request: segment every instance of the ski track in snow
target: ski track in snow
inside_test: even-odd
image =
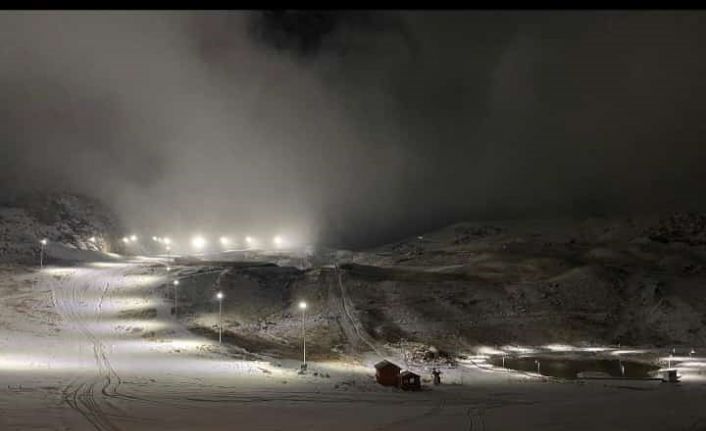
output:
[[[56,309],[62,318],[81,333],[90,342],[96,366],[96,375],[92,378],[78,378],[67,385],[62,391],[64,402],[78,412],[98,430],[115,431],[120,429],[112,423],[111,414],[126,415],[123,411],[110,403],[110,398],[120,398],[135,399],[119,393],[119,388],[122,382],[120,377],[112,366],[106,352],[105,344],[93,333],[86,324],[86,320],[100,322],[103,302],[108,291],[110,282],[106,282],[97,302],[89,313],[83,312],[80,307],[85,295],[96,282],[92,279],[85,279],[79,277],[68,282],[54,282],[51,287]],[[98,391],[104,397],[95,397]],[[117,413],[107,413],[108,409],[113,410]]]
[[[386,357],[370,339],[363,329],[361,329],[361,325],[357,318],[354,317],[351,311],[353,307],[352,302],[346,291],[346,289],[342,279],[341,271],[336,263],[335,268],[338,284],[340,291],[342,308],[350,324],[358,338],[362,341],[381,358],[385,358]]]

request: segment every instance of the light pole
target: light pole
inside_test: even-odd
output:
[[[299,307],[302,311],[302,330],[303,352],[303,367],[305,370],[306,366],[306,344],[305,321],[305,314],[307,306],[307,304],[304,300],[299,303]]]
[[[223,296],[224,296],[222,292],[218,292],[216,296],[219,302],[219,325],[218,323],[219,329],[219,345],[222,344],[222,302]]]
[[[43,268],[43,263],[44,251],[46,244],[47,246],[48,241],[45,237],[44,239],[40,240],[40,245],[41,243],[40,250],[40,268],[44,269]]]
[[[406,339],[404,338],[400,338],[399,342],[402,355],[403,355],[403,359],[405,363],[405,369],[408,370],[409,366],[407,352],[406,346],[407,348]]]
[[[173,281],[174,291],[174,309],[175,319],[178,315],[178,291],[177,289],[179,284],[179,280],[175,280]]]

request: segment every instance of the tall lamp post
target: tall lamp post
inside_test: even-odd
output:
[[[40,245],[41,243],[40,250],[40,268],[43,268],[43,263],[44,251],[46,244],[47,246],[48,241],[45,237],[44,239],[40,240]]]
[[[179,280],[175,280],[173,281],[174,291],[174,310],[175,318],[178,317],[178,290]]]
[[[304,300],[299,303],[299,307],[302,311],[302,330],[303,352],[303,363],[302,368],[306,370],[306,344],[305,321],[305,313],[307,308],[307,304]]]
[[[219,302],[219,324],[218,322],[219,330],[219,345],[222,344],[222,300],[224,296],[222,292],[218,292],[216,296]]]

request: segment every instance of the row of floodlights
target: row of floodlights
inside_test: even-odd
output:
[[[191,238],[191,246],[196,250],[202,250],[209,243],[204,236],[197,235]],[[164,245],[169,249],[169,245],[171,244],[171,239],[167,237],[161,237],[153,236],[152,240]],[[272,244],[277,248],[284,246],[285,242],[282,236],[278,235],[275,235],[272,240]],[[139,239],[138,236],[133,234],[122,238],[122,242],[126,244],[136,243]],[[247,246],[254,247],[259,245],[259,241],[255,238],[251,236],[246,236],[245,239]],[[233,241],[228,237],[222,235],[219,239],[219,242],[222,247],[227,247],[231,245]]]
[[[208,242],[206,238],[200,235],[195,235],[191,240],[191,245],[194,249],[199,250],[203,249],[207,246]],[[248,247],[255,247],[259,245],[260,241],[254,237],[250,236],[245,236],[244,240]],[[277,249],[285,245],[284,239],[279,235],[275,235],[272,239],[272,243]],[[218,240],[221,246],[226,247],[230,246],[233,242],[230,237],[225,236],[221,236]]]
[[[132,242],[137,242],[138,238],[137,236],[133,234],[134,235],[124,237],[122,238],[122,242],[126,244],[128,244]]]

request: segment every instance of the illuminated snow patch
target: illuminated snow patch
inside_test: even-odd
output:
[[[687,373],[679,375],[680,381],[685,382],[702,382],[700,383],[706,382],[706,375],[700,374]]]
[[[576,347],[568,345],[562,344],[551,344],[543,346],[543,348],[554,352],[564,352],[575,351]]]
[[[491,357],[488,355],[469,355],[465,360],[466,361],[486,361]],[[464,360],[460,360],[463,361],[465,361]]]
[[[477,352],[482,355],[502,355],[506,353],[501,350],[485,346],[483,346],[479,348],[478,347]]]
[[[298,371],[275,367],[267,362],[257,362],[253,361],[209,359],[201,357],[197,358],[182,357],[175,355],[170,357],[165,357],[156,362],[153,356],[140,356],[129,359],[130,372],[135,372],[155,374],[175,374],[189,376],[205,376],[209,375],[225,379],[229,377],[247,375],[260,378],[265,374],[272,377],[295,377]],[[118,360],[117,365],[121,364]]]
[[[78,272],[79,270],[78,268],[74,268],[52,267],[45,267],[45,268],[41,270],[41,272],[46,273],[50,275],[67,275],[75,273],[73,272]]]
[[[96,268],[115,268],[126,267],[128,266],[124,263],[116,262],[93,262],[88,264],[88,266]]]
[[[680,362],[679,367],[693,368],[702,368],[706,369],[706,362],[700,361],[687,361],[685,362],[681,363]]]
[[[114,338],[107,340],[103,340],[102,345],[104,350],[108,355],[111,361],[119,361],[127,360],[131,362],[136,359],[142,357],[150,357],[154,358],[154,352],[157,351],[164,353],[182,353],[187,355],[193,353],[200,354],[204,352],[206,348],[218,345],[195,340],[168,340],[135,339],[131,337],[127,339]],[[185,357],[181,356],[180,360]]]
[[[517,353],[527,354],[536,353],[537,351],[536,349],[524,347],[516,346],[504,346],[502,349],[506,351]]]
[[[335,362],[318,362],[315,364],[316,368],[321,368],[321,369],[344,373],[369,374],[372,372],[372,368],[361,365],[344,362]]]
[[[607,351],[612,349],[608,347],[600,347],[596,346],[598,347],[587,347],[579,348],[579,350],[586,352],[602,352]]]
[[[65,371],[72,371],[79,370],[87,366],[86,362],[77,361],[75,358],[58,358],[54,356],[36,355],[20,355],[9,353],[3,353],[0,357],[0,371],[16,372],[27,371],[54,371],[58,370]],[[88,366],[94,365],[89,362]]]
[[[645,350],[641,350],[637,349],[635,350],[616,350],[611,352],[612,355],[624,355],[639,354],[643,354],[648,352]]]
[[[144,320],[138,319],[124,320],[113,319],[109,320],[103,320],[99,322],[85,323],[86,328],[91,332],[107,334],[110,333],[120,332],[127,333],[134,333],[148,331],[159,331],[170,327],[170,325],[164,322],[156,320]]]
[[[216,343],[204,340],[175,339],[174,339],[170,339],[172,340],[158,341],[155,343],[160,347],[167,347],[173,349],[177,349],[181,351],[198,351],[205,347],[211,346],[215,346],[218,344]]]
[[[660,360],[665,361],[679,362],[697,360],[701,358],[697,358],[686,356],[668,356],[666,357],[661,357]]]
[[[121,297],[113,298],[109,301],[103,302],[101,306],[101,315],[103,316],[107,313],[114,314],[119,316],[123,313],[135,313],[144,312],[148,310],[156,310],[162,303],[156,299],[149,299],[137,296],[128,296],[126,297]]]
[[[164,277],[159,275],[126,275],[123,279],[120,285],[116,286],[121,289],[125,289],[142,288],[146,286],[159,284],[164,282]]]

